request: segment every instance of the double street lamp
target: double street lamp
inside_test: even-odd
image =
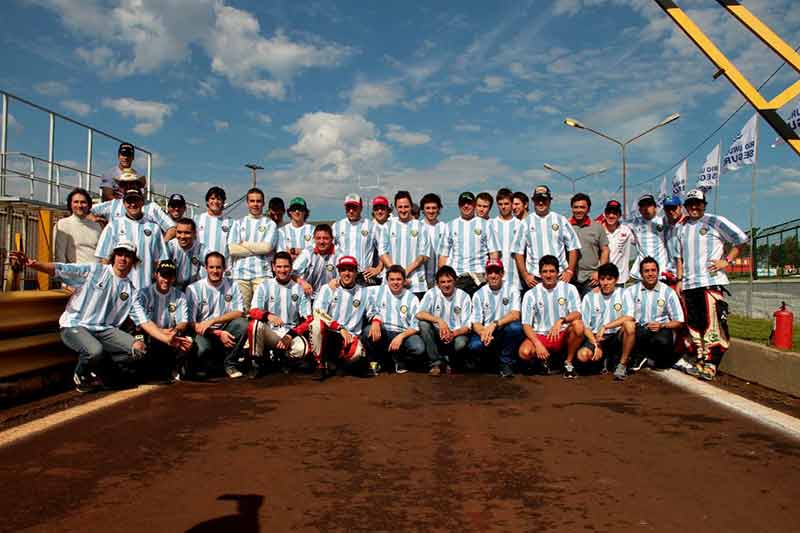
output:
[[[680,118],[680,113],[674,113],[657,124],[624,142],[616,139],[589,127],[574,119],[570,118],[565,118],[564,123],[568,126],[588,131],[597,135],[616,144],[621,148],[622,166],[623,211],[623,213],[627,213],[627,175],[626,146],[647,134]]]
[[[602,168],[602,169],[585,174],[576,178],[574,178],[559,170],[549,164],[545,163],[544,168],[549,171],[560,175],[564,177],[570,181],[572,185],[572,193],[574,194],[576,191],[576,184],[577,182],[589,177],[604,173],[609,169],[607,168]]]

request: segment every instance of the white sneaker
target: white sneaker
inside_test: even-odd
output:
[[[242,377],[243,375],[244,374],[235,368],[231,367],[227,368],[226,369],[226,373],[230,379],[236,379]]]
[[[695,366],[687,361],[682,357],[673,365],[673,369],[679,370],[686,373]]]

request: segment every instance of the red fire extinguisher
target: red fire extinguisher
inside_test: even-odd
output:
[[[773,330],[771,334],[771,344],[776,347],[782,349],[791,350],[793,342],[793,325],[794,317],[793,313],[786,308],[786,303],[783,301],[781,305],[773,314],[774,319],[773,324]]]

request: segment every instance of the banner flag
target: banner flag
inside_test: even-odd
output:
[[[688,160],[684,160],[678,167],[675,173],[672,183],[672,195],[676,195],[682,198],[685,196],[687,184],[688,166]]]
[[[721,145],[717,144],[715,148],[708,154],[702,167],[697,182],[696,187],[706,192],[719,184],[720,166]]]
[[[797,105],[792,111],[788,118],[785,119],[788,126],[797,133],[800,134],[800,100]],[[778,136],[770,147],[774,148],[785,141],[779,136]]]
[[[656,200],[657,202],[657,206],[659,209],[662,208],[665,201],[669,195],[667,180],[666,176],[663,176],[660,185],[659,193]]]
[[[735,138],[723,160],[723,167],[722,171],[735,171],[745,165],[752,165],[756,163],[757,155],[757,147],[758,139],[757,126],[758,114],[754,114],[753,116],[745,125]]]

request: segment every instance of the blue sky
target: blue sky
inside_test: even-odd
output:
[[[428,191],[438,192],[445,200],[447,217],[454,216],[458,190],[493,191],[502,186],[529,193],[537,183],[548,183],[556,193],[555,209],[566,213],[571,185],[541,167],[546,162],[574,176],[608,166],[607,173],[580,183],[594,199],[596,213],[608,198],[621,196],[619,149],[592,134],[563,126],[564,117],[574,117],[617,138],[629,138],[677,111],[682,118],[636,142],[629,150],[629,180],[633,185],[664,172],[672,179],[670,167],[726,119],[743,101],[725,79],[713,80],[714,68],[651,0],[534,0],[527,2],[251,2],[227,0],[11,0],[4,4],[1,88],[151,149],[156,155],[152,179],[158,190],[182,191],[198,202],[209,185],[224,185],[233,199],[249,187],[248,161],[264,166],[259,182],[268,195],[306,196],[314,218],[339,218],[343,195],[353,191],[371,195],[409,189],[416,198]],[[756,224],[769,225],[796,217],[800,186],[798,159],[785,145],[769,148],[776,136],[762,120]],[[686,0],[678,2],[758,86],[781,62],[713,1]],[[47,119],[12,102],[9,149],[46,157]],[[793,0],[746,1],[746,5],[794,46],[800,38],[800,10],[790,8]],[[746,227],[751,174],[749,169],[723,175],[719,211]],[[58,124],[57,159],[84,166],[87,138],[75,127]],[[97,171],[113,165],[115,144],[98,139],[92,164]],[[753,111],[747,105],[718,135],[725,148]],[[706,155],[719,140],[715,137],[688,159],[691,185]],[[771,96],[797,79],[796,73],[785,67],[764,90]],[[629,198],[659,187],[657,179],[629,190]],[[787,116],[796,101],[783,108]]]

